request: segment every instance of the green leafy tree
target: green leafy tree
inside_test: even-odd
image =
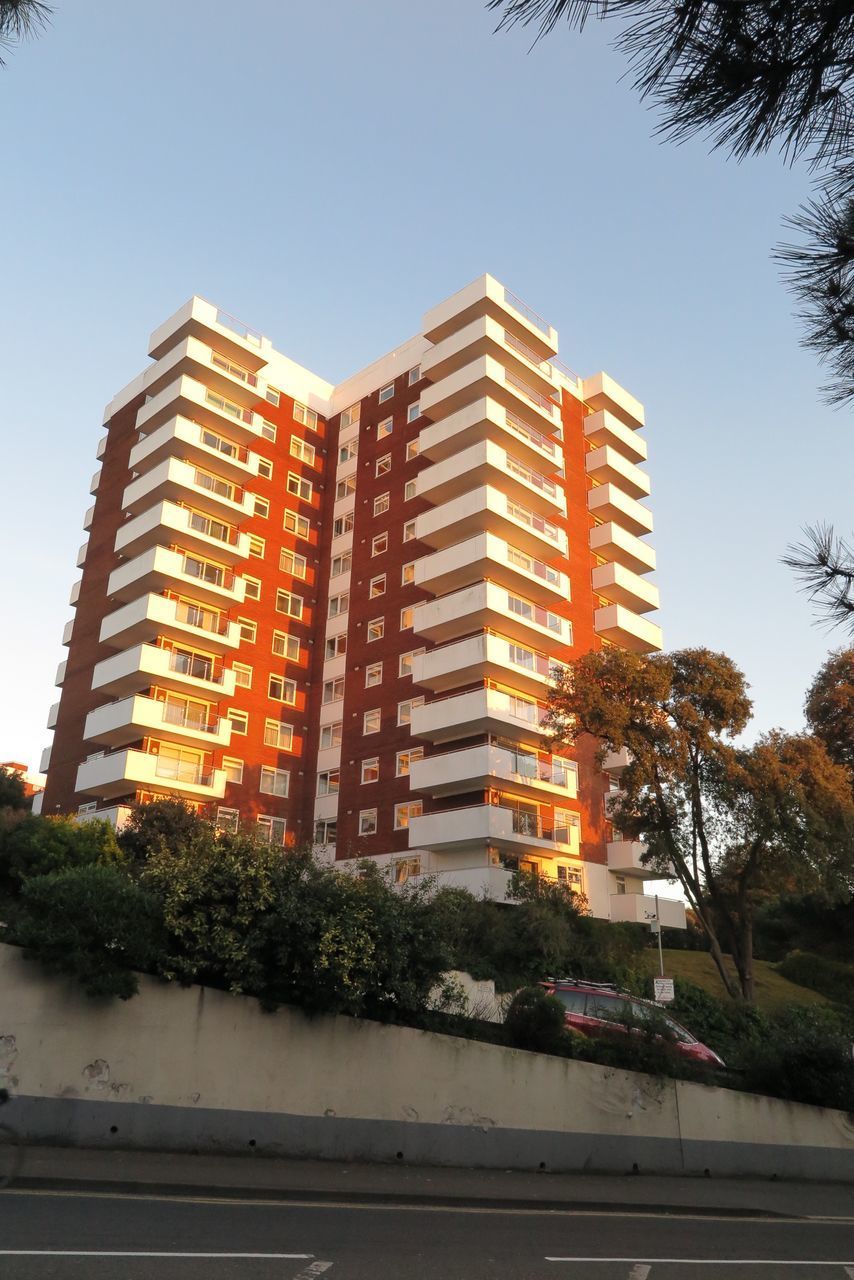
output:
[[[183,850],[200,841],[214,839],[214,826],[189,805],[179,799],[162,799],[136,805],[132,810],[118,837],[121,848],[134,862],[142,863],[152,854],[166,848],[174,851]]]
[[[819,671],[808,692],[805,707],[807,722],[812,733],[823,742],[831,759],[851,771],[854,786],[854,647],[831,653]]]
[[[820,740],[808,735],[768,734],[748,749],[734,743],[749,722],[751,707],[743,675],[726,655],[698,649],[645,657],[610,648],[578,658],[557,681],[550,708],[550,722],[558,738],[572,742],[582,733],[592,734],[613,751],[628,749],[631,759],[611,808],[612,821],[627,838],[646,841],[645,863],[660,875],[677,878],[705,934],[725,988],[734,997],[753,998],[753,921],[758,902],[783,887],[845,892],[854,868],[854,805],[847,771],[832,762]],[[739,978],[735,983],[723,958],[730,952]]]
[[[9,50],[27,38],[34,35],[46,26],[53,11],[51,7],[39,0],[0,0],[0,50]],[[0,66],[4,65],[4,60],[0,55]]]
[[[82,822],[66,817],[45,817],[28,814],[21,820],[0,825],[0,886],[14,893],[29,879],[56,871],[88,865],[120,863],[123,859],[112,825],[108,821],[94,820]]]
[[[27,796],[24,783],[20,773],[0,765],[0,810],[7,809],[18,811],[24,811],[30,809],[31,801]]]

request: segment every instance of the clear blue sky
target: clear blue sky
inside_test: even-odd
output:
[[[333,0],[307,5],[288,0],[124,0],[58,0],[53,26],[42,38],[10,55],[0,75],[2,268],[0,272],[0,418],[5,466],[2,507],[6,586],[0,669],[0,757],[38,763],[65,620],[104,403],[143,367],[148,333],[195,291],[267,333],[279,348],[331,381],[341,379],[418,330],[422,311],[487,269],[508,284],[559,328],[563,360],[585,374],[603,367],[646,403],[665,645],[706,645],[732,654],[752,682],[757,728],[799,726],[804,689],[834,641],[818,630],[778,558],[804,523],[824,518],[850,529],[853,450],[850,417],[821,407],[815,361],[797,346],[798,329],[770,256],[782,219],[807,194],[807,176],[770,157],[734,165],[697,142],[677,149],[651,140],[654,118],[639,105],[597,25],[578,38],[560,29],[529,54],[530,33],[493,34],[494,19],[478,0]]]

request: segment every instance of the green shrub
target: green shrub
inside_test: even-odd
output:
[[[718,998],[686,979],[676,977],[675,982],[675,1000],[668,1007],[668,1012],[700,1041],[717,1052],[729,1066],[735,1065],[741,1045],[752,1036],[761,1032],[766,1020],[755,1007],[727,998]]]
[[[162,850],[178,852],[197,844],[204,839],[212,840],[215,835],[214,825],[180,799],[164,799],[136,805],[118,836],[119,845],[127,857],[138,864],[144,862],[153,854]]]
[[[509,1043],[517,1048],[547,1053],[571,1054],[574,1042],[566,1034],[565,1009],[561,1001],[538,986],[530,986],[518,991],[511,1002],[505,1020],[505,1028]]]
[[[74,867],[120,863],[123,858],[112,826],[108,821],[96,820],[80,822],[68,817],[47,817],[28,815],[21,820],[4,822],[0,828],[0,883],[8,892],[16,893],[27,879]]]
[[[854,1004],[854,966],[819,955],[801,951],[791,951],[778,966],[778,972],[791,981],[820,993],[835,1001],[849,1005]]]
[[[738,1065],[743,1088],[751,1091],[803,1103],[854,1111],[854,1067],[850,1034],[841,1029],[839,1021],[832,1013],[812,1006],[791,1005],[769,1018],[760,1035],[753,1035],[740,1046]]]
[[[156,902],[118,867],[106,865],[83,865],[27,879],[22,887],[13,938],[53,973],[77,979],[90,996],[118,996],[125,1000],[139,990],[135,969],[152,970],[162,943],[160,919]]]

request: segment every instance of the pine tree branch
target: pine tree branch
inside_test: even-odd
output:
[[[854,633],[854,549],[835,533],[833,527],[825,524],[804,528],[805,542],[789,547],[781,562],[794,572],[800,588],[817,607],[818,621],[829,627],[846,626]]]

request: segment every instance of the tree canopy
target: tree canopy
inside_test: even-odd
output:
[[[805,707],[807,722],[813,734],[823,742],[831,759],[849,770],[854,784],[854,647],[831,653],[817,675],[808,692]]]

